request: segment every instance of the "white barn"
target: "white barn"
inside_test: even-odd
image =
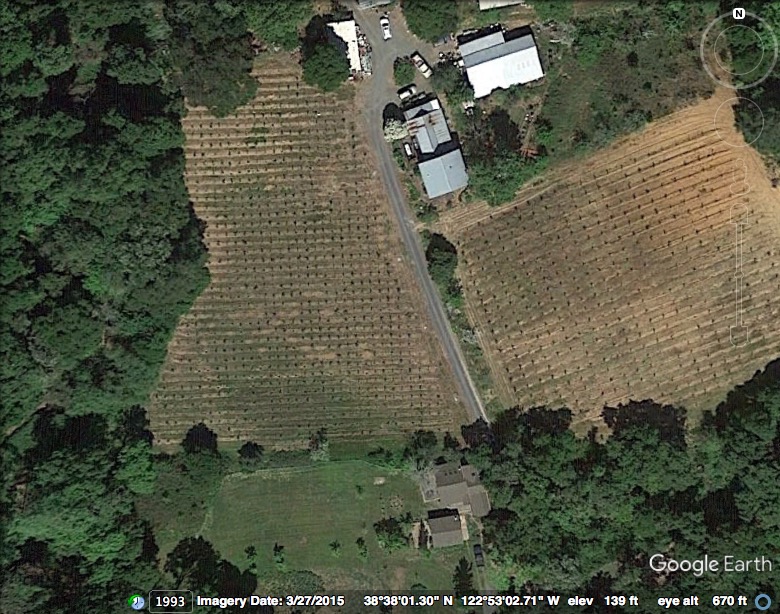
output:
[[[495,31],[460,43],[459,48],[468,78],[474,90],[475,98],[480,98],[488,95],[497,88],[508,88],[514,85],[528,83],[542,78],[544,73],[536,44],[530,28],[525,27],[510,31]]]

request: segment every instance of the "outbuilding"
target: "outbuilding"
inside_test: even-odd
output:
[[[459,48],[468,79],[474,90],[475,99],[489,95],[494,90],[500,88],[506,89],[514,85],[529,83],[541,79],[544,75],[539,54],[531,28],[527,26],[507,31],[497,27],[458,38]]]
[[[438,99],[428,98],[415,104],[403,112],[409,134],[413,139],[418,152],[418,166],[428,198],[434,198],[460,189],[468,185],[468,177],[463,157],[457,143],[452,137]]]
[[[331,32],[331,40],[339,46],[346,53],[351,71],[354,74],[361,72],[362,70],[358,40],[358,32],[356,22],[352,19],[329,22],[327,25]]]

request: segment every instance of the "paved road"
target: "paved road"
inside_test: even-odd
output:
[[[390,148],[383,138],[382,114],[384,107],[391,102],[398,102],[393,77],[393,63],[396,57],[408,55],[417,49],[432,66],[437,58],[439,49],[434,52],[433,47],[421,42],[408,32],[399,9],[395,8],[389,13],[393,38],[387,41],[382,40],[379,22],[380,12],[373,10],[355,10],[355,19],[366,36],[372,48],[373,74],[363,82],[363,113],[367,122],[370,143],[378,158],[380,174],[392,207],[405,246],[429,311],[429,315],[446,357],[453,371],[459,391],[459,399],[465,406],[472,422],[478,419],[489,421],[478,393],[468,371],[458,342],[451,330],[447,316],[436,287],[428,274],[427,265],[420,239],[414,227],[415,223],[397,174],[397,167]],[[418,86],[424,86],[427,81],[418,75]]]

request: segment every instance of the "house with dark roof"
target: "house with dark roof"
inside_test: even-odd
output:
[[[452,137],[439,101],[435,98],[429,98],[415,103],[404,111],[404,116],[409,133],[413,140],[417,151],[418,166],[428,198],[434,198],[460,189],[468,185],[468,178],[463,157],[457,143]]]
[[[423,489],[423,497],[426,502],[435,504],[445,508],[453,508],[464,514],[470,514],[477,518],[486,516],[490,511],[491,507],[488,494],[484,486],[480,482],[478,473],[472,465],[461,465],[457,463],[448,463],[434,467],[428,481],[428,487]]]
[[[431,547],[438,548],[459,545],[469,538],[463,519],[457,510],[453,509],[442,509],[429,512],[428,519],[424,521],[429,538]]]

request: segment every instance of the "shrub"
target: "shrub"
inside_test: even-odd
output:
[[[399,58],[394,61],[394,77],[396,84],[400,87],[409,84],[414,80],[415,74],[415,68],[408,57]]]

